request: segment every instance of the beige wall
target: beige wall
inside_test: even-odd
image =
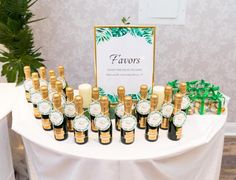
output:
[[[236,4],[235,0],[188,0],[186,22],[185,26],[159,26],[158,30],[157,43],[156,84],[165,84],[168,80],[179,79],[184,80],[204,79],[221,86],[223,92],[232,98],[230,105],[230,121],[236,121],[233,116],[236,116],[236,52]],[[50,68],[54,68],[61,63],[65,66],[69,83],[77,87],[78,83],[86,82],[93,83],[93,26],[101,24],[119,24],[122,16],[131,16],[131,20],[133,24],[137,24],[138,10],[138,0],[77,0],[64,1],[62,0],[53,1],[49,0],[45,0],[37,2],[33,9],[37,18],[42,17],[46,17],[48,19],[33,25],[36,45],[42,47],[43,57],[47,60],[46,65]]]

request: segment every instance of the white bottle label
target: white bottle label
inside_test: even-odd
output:
[[[164,103],[161,108],[161,112],[162,114],[165,118],[169,118],[173,112],[174,107],[173,104],[169,103]]]
[[[149,114],[150,110],[150,102],[146,100],[142,100],[140,101],[139,101],[136,108],[138,112],[139,113],[143,115],[145,115]]]
[[[161,123],[163,118],[161,113],[158,111],[154,111],[150,113],[148,117],[147,122],[151,127],[158,127]]]
[[[190,99],[186,94],[184,97],[183,95],[181,106],[182,111],[183,110],[187,109],[190,105],[191,103]]]
[[[185,122],[187,118],[186,113],[182,111],[180,111],[176,113],[173,118],[173,124],[177,127],[182,127]]]
[[[74,104],[72,103],[65,103],[64,108],[64,112],[67,117],[75,117],[76,115],[76,108]]]
[[[126,115],[122,117],[121,122],[121,128],[126,131],[130,131],[134,130],[137,124],[137,119],[132,115]]]
[[[38,105],[38,109],[40,113],[40,114],[45,115],[49,115],[52,109],[52,105],[51,102],[50,102],[46,100],[43,100],[39,102]]]
[[[121,118],[124,114],[124,104],[118,104],[116,108],[115,107],[115,112],[118,117]]]
[[[94,102],[91,103],[89,107],[89,112],[92,116],[96,116],[100,114],[101,112],[101,107],[99,102],[94,101]]]
[[[76,116],[74,120],[74,129],[77,131],[83,131],[83,132],[87,130],[88,130],[89,126],[90,123],[88,118],[86,116],[82,115],[83,116]]]
[[[50,121],[51,121],[53,125],[58,126],[62,124],[63,122],[63,114],[61,112],[57,111],[51,111],[50,116],[49,114]]]
[[[32,92],[31,95],[31,102],[34,104],[38,104],[42,99],[42,97],[40,93],[38,92]]]
[[[108,129],[110,127],[111,123],[110,119],[106,116],[102,115],[99,115],[94,119],[95,125],[99,130],[104,131]]]
[[[30,90],[32,87],[32,81],[30,78],[29,80],[25,80],[24,83],[24,87],[26,91],[30,91]]]

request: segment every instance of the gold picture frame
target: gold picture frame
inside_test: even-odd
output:
[[[98,28],[143,28],[151,28],[153,33],[153,55],[152,72],[152,89],[154,86],[155,78],[155,74],[156,56],[156,33],[157,27],[155,26],[149,26],[141,25],[143,26],[135,25],[97,25],[95,26],[94,27],[94,71],[95,85],[97,88],[98,84],[98,77],[99,79],[97,72],[97,40],[96,33]]]

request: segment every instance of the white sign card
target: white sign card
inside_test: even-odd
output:
[[[94,28],[95,38],[95,75],[96,85],[102,88],[106,93],[113,94],[117,94],[117,86],[124,86],[126,90],[126,94],[134,94],[138,93],[141,84],[146,84],[150,87],[152,87],[154,82],[155,53],[155,36],[156,28],[148,26],[97,26]]]

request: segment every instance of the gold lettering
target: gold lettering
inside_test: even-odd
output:
[[[134,140],[134,132],[133,131],[131,132],[125,132],[125,136],[124,136],[126,144],[127,143],[132,143]]]
[[[54,128],[54,135],[57,140],[61,140],[64,139],[64,132],[63,128]]]
[[[150,140],[156,140],[157,138],[157,130],[155,129],[149,129],[148,134],[149,141]]]
[[[91,126],[93,131],[98,131],[98,130],[95,125],[94,121],[92,121]]]
[[[84,132],[75,132],[75,139],[77,143],[84,143],[85,139],[85,135]]]
[[[139,121],[140,126],[141,128],[145,128],[146,126],[146,119],[148,118],[144,117],[141,117]]]
[[[51,125],[51,123],[49,119],[42,119],[42,125],[44,129],[49,130],[52,128]]]
[[[161,128],[166,129],[168,129],[169,121],[167,118],[163,118],[163,120],[161,124]]]
[[[109,143],[110,141],[111,136],[109,132],[101,132],[100,136],[102,144],[103,143]]]
[[[182,128],[180,127],[181,128],[176,127],[177,129],[176,134],[176,138],[179,139],[182,137]]]
[[[41,118],[41,114],[39,112],[38,108],[34,108],[34,115],[35,117],[40,119]]]

